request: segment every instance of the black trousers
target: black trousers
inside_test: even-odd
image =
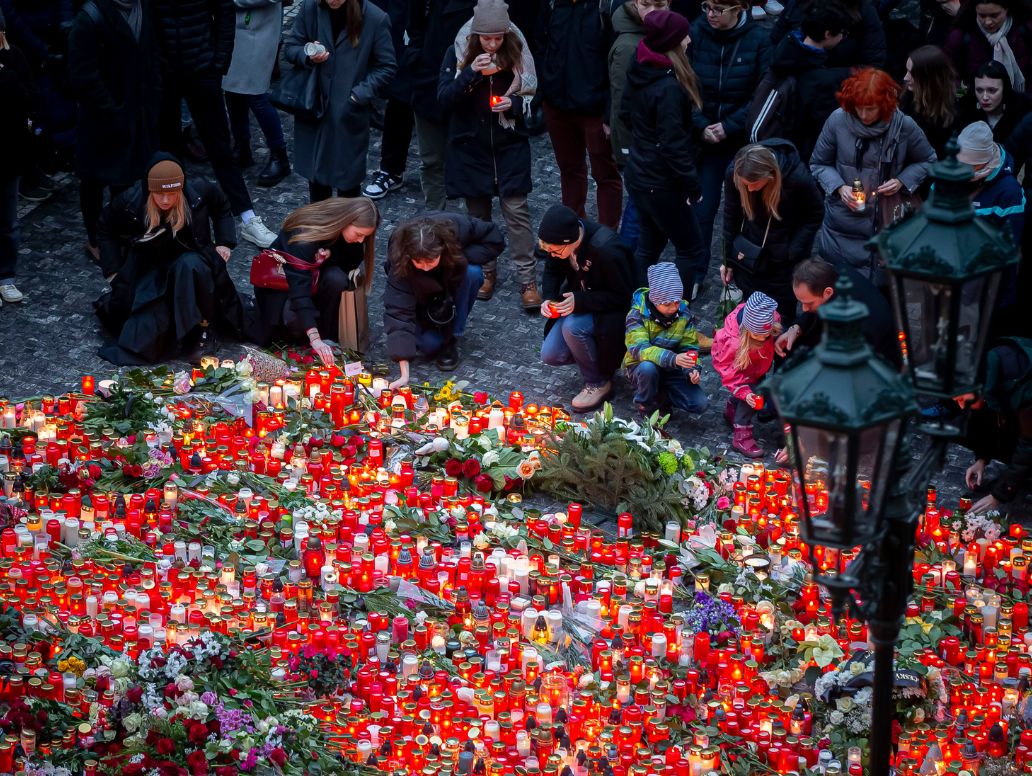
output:
[[[705,259],[706,251],[702,235],[694,209],[687,204],[684,196],[680,193],[667,190],[630,188],[630,194],[638,211],[640,231],[635,259],[638,285],[645,285],[648,267],[657,262],[668,242],[673,243],[675,250],[674,262],[677,267],[686,295],[690,295],[695,280],[697,269]]]
[[[333,196],[333,189],[331,186],[309,181],[310,203],[326,200]],[[354,198],[360,196],[360,191],[358,187],[350,189],[337,189],[337,196],[342,197]]]
[[[252,327],[251,336],[259,345],[286,338],[292,341],[303,341],[307,339],[305,325],[293,311],[286,291],[255,288],[255,298],[257,319]],[[352,288],[347,272],[335,265],[323,268],[313,298],[318,316],[317,326],[321,337],[336,341],[338,337],[338,326],[339,308],[342,292]]]
[[[91,246],[97,247],[97,225],[105,203],[104,196],[105,187],[110,192],[110,201],[129,188],[128,186],[109,186],[93,178],[82,178],[80,182],[79,190],[80,196],[80,207],[88,241]]]
[[[181,152],[181,103],[185,99],[195,126],[210,159],[215,177],[229,200],[234,216],[252,209],[252,201],[233,153],[230,131],[221,84],[221,78],[214,74],[187,75],[163,72],[161,114],[161,144],[163,149],[172,153]]]
[[[402,177],[405,170],[414,128],[414,115],[411,105],[391,97],[387,104],[384,119],[380,169],[396,177]]]

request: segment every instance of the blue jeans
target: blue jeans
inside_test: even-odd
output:
[[[541,361],[550,366],[562,366],[576,363],[580,371],[584,382],[588,386],[603,385],[608,378],[601,374],[598,363],[598,349],[595,337],[593,313],[575,313],[562,318],[555,323],[546,336],[541,346]]]
[[[693,413],[702,413],[708,405],[708,399],[701,386],[691,383],[685,370],[678,368],[663,368],[650,361],[645,361],[627,369],[628,375],[636,389],[634,400],[637,404],[648,405],[655,404],[660,390],[665,391],[670,404],[674,408]]]
[[[249,111],[253,113],[265,137],[268,148],[273,151],[286,148],[286,143],[279,114],[270,102],[268,94],[254,95],[245,95],[227,92],[225,98],[234,144],[239,149],[250,149],[250,134]]]
[[[419,327],[416,337],[416,345],[420,355],[431,356],[440,351],[446,340],[446,334],[449,341],[461,336],[464,332],[469,314],[477,298],[477,293],[483,282],[483,271],[480,266],[469,264],[465,277],[453,294],[455,306],[455,315],[450,332],[436,328],[426,329]]]
[[[0,283],[13,283],[15,279],[18,250],[20,235],[20,229],[17,211],[19,181],[19,177],[0,177]]]
[[[637,249],[638,242],[640,231],[638,213],[632,197],[628,194],[626,201],[619,232],[620,236],[629,247],[633,250]]]

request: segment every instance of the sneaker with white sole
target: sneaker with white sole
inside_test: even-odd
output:
[[[362,194],[370,199],[377,200],[381,199],[389,193],[400,189],[403,185],[403,179],[382,170],[379,170],[373,175],[372,180],[361,189]]]
[[[755,20],[763,19],[768,15],[762,6],[752,6],[751,11],[752,18]]]
[[[12,303],[16,303],[21,302],[24,298],[24,296],[13,283],[8,283],[4,284],[0,284],[0,299],[5,302]]]
[[[278,236],[266,227],[261,217],[255,215],[248,223],[242,226],[241,231],[241,237],[262,248],[267,248],[271,246]]]
[[[784,10],[785,6],[777,0],[767,0],[763,7],[763,8],[767,15],[772,16],[780,15]]]
[[[585,385],[581,391],[575,396],[571,402],[571,406],[574,411],[580,413],[592,411],[602,404],[611,393],[612,386],[610,380],[598,385]]]

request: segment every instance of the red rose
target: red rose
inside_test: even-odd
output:
[[[196,750],[187,756],[186,762],[194,776],[207,776],[208,772],[208,764],[206,756],[202,750]]]
[[[488,394],[482,391],[478,391],[473,393],[473,399],[476,404],[483,405],[488,402]]]
[[[163,756],[169,755],[173,753],[175,749],[175,743],[171,738],[163,737],[158,740],[158,741],[155,747],[156,752],[160,755]]]
[[[179,690],[174,682],[170,682],[164,687],[163,692],[165,696],[170,698],[175,697],[179,694]]]
[[[269,752],[269,759],[276,765],[281,767],[285,765],[287,761],[287,754],[283,748],[278,747]]]
[[[446,461],[445,466],[445,472],[447,476],[455,478],[461,476],[463,471],[463,466],[462,462],[453,458]]]
[[[134,704],[138,703],[142,700],[143,690],[140,686],[135,686],[130,688],[126,693],[126,697],[129,702]]]
[[[494,487],[494,483],[491,477],[484,474],[476,476],[474,484],[477,491],[483,493],[490,493]]]
[[[331,443],[333,447],[339,448],[345,445],[347,441],[347,437],[342,434],[333,434],[331,438]]]
[[[208,737],[209,732],[205,724],[198,722],[193,722],[190,727],[187,734],[189,741],[196,745],[201,745],[205,743]]]
[[[471,458],[462,463],[462,474],[466,477],[471,479],[477,476],[481,471],[481,464],[476,458]]]
[[[101,477],[102,473],[101,467],[98,464],[92,463],[87,466],[89,477],[95,480],[99,479]]]
[[[238,769],[234,766],[219,766],[214,769],[215,776],[234,776],[238,773]]]

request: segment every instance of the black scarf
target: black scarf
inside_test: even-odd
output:
[[[114,5],[124,17],[132,32],[135,39],[139,41],[142,29],[142,7],[141,0],[111,0]]]
[[[664,329],[669,328],[677,320],[677,311],[671,316],[663,315],[648,297],[646,297],[646,303],[652,319]]]

